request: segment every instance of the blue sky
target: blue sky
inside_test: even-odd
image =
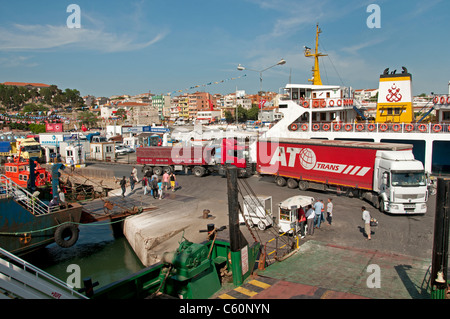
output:
[[[67,88],[78,89],[82,95],[108,96],[117,94],[166,93],[212,82],[228,80],[222,83],[199,88],[211,93],[229,93],[239,89],[251,94],[259,91],[259,73],[237,70],[237,64],[258,70],[274,65],[283,57],[288,63],[275,67],[263,73],[263,90],[277,91],[287,83],[291,74],[292,83],[307,83],[314,60],[303,57],[303,45],[314,47],[315,23],[321,26],[320,50],[330,55],[320,60],[323,84],[343,84],[357,89],[378,87],[379,76],[386,67],[399,70],[405,65],[413,76],[413,93],[446,93],[450,74],[449,12],[450,0],[394,0],[376,1],[346,0],[240,0],[106,1],[102,0],[88,1],[18,1],[2,2],[0,14],[0,81],[39,82],[56,85],[63,90]],[[381,10],[381,29],[367,28],[367,5],[377,3]],[[81,8],[81,29],[69,29],[65,23],[70,14],[65,10],[72,2]],[[245,74],[242,78],[230,80]]]

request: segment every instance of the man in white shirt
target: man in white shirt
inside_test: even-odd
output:
[[[331,198],[328,198],[327,209],[327,219],[330,226],[331,226],[332,222],[333,205],[332,200]]]
[[[365,206],[363,206],[361,207],[362,213],[362,219],[364,220],[365,224],[364,229],[368,240],[371,240],[371,230],[370,223],[371,217],[369,212],[367,211]]]
[[[313,235],[314,233],[314,225],[315,215],[314,211],[311,206],[310,204],[307,208],[307,211],[305,215],[307,219],[307,235]]]

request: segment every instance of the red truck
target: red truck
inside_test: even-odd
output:
[[[412,145],[353,141],[295,139],[267,139],[257,141],[257,160],[256,171],[263,175],[273,175],[278,186],[298,187],[302,190],[310,189],[327,190],[342,192],[368,200],[381,211],[396,214],[424,214],[427,208],[426,203],[428,198],[427,179],[422,162],[415,160],[412,151]]]
[[[246,176],[251,173],[251,165],[248,160],[248,147],[239,143],[234,139],[223,139],[221,143],[217,145],[205,146],[196,146],[188,145],[168,147],[141,147],[136,149],[137,160],[137,164],[144,165],[143,170],[151,169],[155,174],[160,175],[166,172],[191,170],[195,176],[201,177],[208,173],[217,172],[223,175],[227,174],[225,169],[227,165],[233,165],[241,169],[240,176]]]

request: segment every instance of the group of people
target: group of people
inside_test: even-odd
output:
[[[170,174],[166,171],[163,175],[161,180],[157,174],[151,175],[150,171],[147,171],[141,181],[144,195],[150,194],[153,198],[158,199],[156,198],[163,199],[164,197],[164,191],[168,191],[170,187],[173,193],[176,189],[176,176],[172,171]],[[139,181],[137,174],[137,170],[134,166],[129,179],[130,181],[131,191],[133,191],[135,186]],[[120,184],[122,191],[122,197],[125,197],[127,181],[124,175],[123,178],[120,182]]]
[[[306,211],[302,208],[299,209],[298,216],[298,222],[299,222],[301,238],[305,238],[305,235],[311,236],[314,235],[314,229],[320,229],[321,224],[325,222],[325,211],[326,213],[326,220],[329,226],[333,225],[332,224],[333,214],[333,206],[332,199],[328,198],[326,209],[324,205],[323,200],[317,200],[313,205],[309,205],[306,207]],[[366,240],[371,240],[371,222],[372,218],[369,212],[364,205],[361,207],[362,213],[362,218],[364,221],[364,232],[366,236]]]
[[[325,208],[323,200],[319,199],[312,205],[307,205],[306,209],[300,208],[298,215],[298,222],[299,222],[301,238],[304,238],[306,234],[306,227],[307,229],[307,235],[313,236],[314,232],[314,229],[320,229],[321,224],[325,222]],[[326,218],[328,225],[332,225],[333,210],[333,206],[332,199],[328,197],[328,202],[326,208]]]

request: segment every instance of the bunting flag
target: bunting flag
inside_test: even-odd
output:
[[[196,88],[205,87],[213,85],[215,85],[235,80],[240,79],[247,76],[246,74],[243,75],[238,77],[230,78],[219,81],[213,82],[209,82],[205,84],[199,85],[195,85],[185,89],[176,90],[171,92],[168,92],[167,95],[173,95],[173,94],[186,92]]]

